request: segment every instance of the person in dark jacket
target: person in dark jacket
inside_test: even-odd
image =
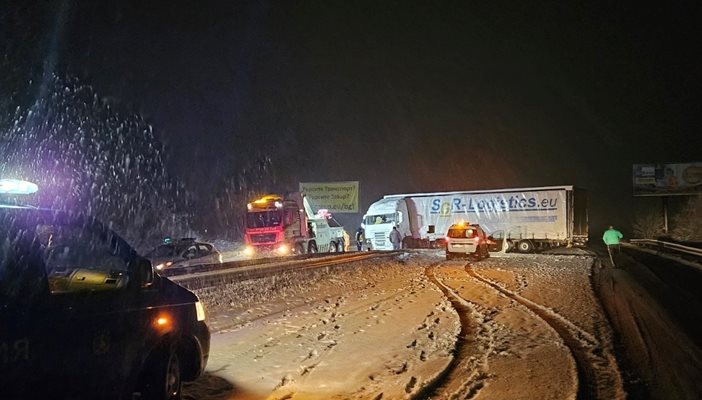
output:
[[[389,238],[389,239],[393,246],[393,250],[399,250],[401,247],[402,240],[402,236],[395,225],[390,233]]]
[[[357,231],[356,230],[356,235],[355,237],[358,251],[361,251],[363,247],[364,237],[364,231],[362,227],[359,227]]]

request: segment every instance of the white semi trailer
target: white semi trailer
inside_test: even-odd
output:
[[[371,205],[363,218],[363,229],[372,249],[381,250],[393,249],[389,239],[390,232],[395,225],[403,237],[403,248],[418,248],[442,245],[450,225],[462,221],[479,225],[486,231],[498,248],[528,252],[548,247],[559,246],[584,245],[588,238],[588,224],[586,191],[572,186],[552,186],[546,187],[523,188],[492,190],[444,192],[388,195]]]

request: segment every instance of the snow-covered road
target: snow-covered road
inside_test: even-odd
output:
[[[579,395],[599,399],[624,398],[624,392],[612,351],[611,332],[591,286],[592,256],[522,255],[494,254],[491,258],[475,263],[443,260],[440,251],[414,253],[232,284],[224,288],[204,290],[198,293],[209,308],[212,345],[206,376],[185,387],[185,399],[373,399],[474,397],[484,399],[576,399]]]

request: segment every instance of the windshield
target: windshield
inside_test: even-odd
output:
[[[478,236],[477,230],[469,227],[467,228],[451,228],[446,235],[450,238],[472,238]]]
[[[368,215],[365,219],[365,224],[368,225],[394,223],[396,220],[395,213],[390,214]]]
[[[247,228],[259,228],[272,227],[280,225],[282,221],[282,211],[276,210],[277,211],[272,211],[250,212],[246,214],[246,224]]]
[[[89,291],[112,290],[124,287],[127,282],[128,263],[133,255],[133,251],[121,238],[102,226],[82,217],[72,218],[66,214],[32,210],[0,210],[0,296],[11,299],[29,299],[47,291],[52,294],[85,290]]]
[[[146,258],[153,258],[172,257],[176,254],[175,250],[175,246],[172,244],[165,244],[159,246],[147,254]]]

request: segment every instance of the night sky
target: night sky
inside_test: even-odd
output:
[[[569,184],[585,187],[589,192],[591,232],[613,222],[627,231],[632,209],[657,202],[631,198],[631,163],[702,161],[702,135],[700,5],[679,2],[650,7],[588,2],[482,2],[334,1],[226,2],[68,1],[54,5],[48,21],[62,20],[55,32],[57,61],[93,85],[99,93],[144,115],[170,150],[170,171],[206,197],[253,152],[270,156],[280,175],[280,189],[295,189],[297,181],[360,180],[362,209],[386,193],[484,189]]]

